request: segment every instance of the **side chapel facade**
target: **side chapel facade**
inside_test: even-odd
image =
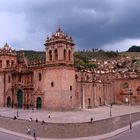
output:
[[[97,106],[115,103],[124,103],[128,97],[129,93],[128,90],[130,86],[134,88],[132,89],[134,97],[132,99],[134,103],[139,102],[139,97],[137,94],[138,88],[140,91],[139,79],[135,78],[123,79],[125,78],[117,78],[115,73],[111,71],[104,73],[95,72],[79,71],[76,70],[73,65],[74,61],[74,55],[73,57],[74,49],[74,43],[71,36],[65,35],[59,28],[50,38],[48,36],[45,43],[46,57],[45,61],[35,62],[33,64],[29,64],[27,59],[23,56],[22,61],[17,59],[17,55],[15,51],[11,49],[7,43],[0,50],[0,99],[0,106],[17,108],[24,108],[26,109],[34,107],[38,109],[38,108],[58,110],[81,109],[99,107]],[[125,88],[121,85],[125,84]]]

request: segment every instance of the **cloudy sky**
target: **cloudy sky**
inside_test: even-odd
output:
[[[140,0],[0,0],[0,48],[7,42],[12,48],[19,50],[20,49],[41,50],[45,50],[43,45],[48,34],[49,36],[56,31],[56,29],[60,26],[63,31],[73,37],[73,39],[76,44],[76,50],[90,49],[95,48],[99,48],[107,50],[116,50],[123,51],[127,50],[130,46],[135,45],[140,45]]]

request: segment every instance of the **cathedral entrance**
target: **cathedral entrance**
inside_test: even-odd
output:
[[[9,96],[7,99],[7,107],[11,107],[11,98]]]
[[[17,106],[18,108],[22,108],[23,104],[23,93],[21,89],[20,88],[17,92]]]
[[[40,97],[38,97],[36,101],[36,108],[39,109],[42,107],[42,101]]]

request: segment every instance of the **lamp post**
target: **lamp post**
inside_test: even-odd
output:
[[[132,92],[131,88],[128,89],[129,99],[129,107],[130,109],[129,118],[130,130],[132,129],[132,122],[131,109],[131,96]]]
[[[110,104],[110,117],[112,117],[112,111],[111,113],[112,104]]]
[[[17,104],[17,119],[19,117],[18,108],[18,101]]]
[[[110,117],[112,117],[112,109],[111,111],[112,106],[111,95],[111,91],[110,86],[111,88],[111,83],[109,82],[108,86],[110,99]]]
[[[106,105],[105,98],[105,83],[103,83],[103,95],[104,101],[104,105]]]

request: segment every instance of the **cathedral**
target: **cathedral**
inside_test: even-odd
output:
[[[45,60],[39,62],[29,63],[28,59],[23,55],[22,60],[17,58],[16,51],[11,49],[7,43],[0,50],[0,100],[0,106],[4,107],[21,108],[27,109],[32,108],[40,109],[61,110],[81,109],[88,108],[92,108],[97,107],[101,105],[110,105],[114,103],[119,103],[119,104],[128,102],[129,99],[130,87],[133,83],[133,89],[131,89],[132,100],[134,103],[139,102],[139,97],[138,92],[140,91],[139,80],[137,77],[133,77],[125,78],[119,77],[118,73],[110,69],[103,72],[101,71],[78,71],[74,66],[74,47],[75,45],[72,38],[61,31],[60,27],[52,36],[47,38],[44,44],[45,48]]]

